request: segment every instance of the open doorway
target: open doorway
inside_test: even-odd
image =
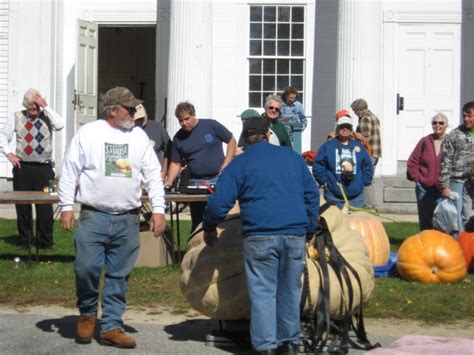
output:
[[[114,25],[115,26],[99,26],[98,76],[98,92],[103,94],[112,87],[119,86],[124,86],[131,90],[134,95],[144,101],[148,116],[151,120],[155,118],[155,69],[156,65],[155,56],[156,38],[155,40],[156,26],[136,26],[138,27]]]

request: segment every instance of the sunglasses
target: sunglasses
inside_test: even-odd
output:
[[[278,112],[280,112],[280,108],[272,106],[270,106],[269,105],[268,110]]]
[[[128,114],[133,117],[136,112],[136,108],[134,107],[127,107],[122,105],[122,106],[126,111],[127,109]]]
[[[433,126],[437,125],[444,126],[445,124],[445,122],[441,121],[433,121],[432,124]]]

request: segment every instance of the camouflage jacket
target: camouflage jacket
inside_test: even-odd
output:
[[[439,181],[442,188],[449,187],[450,181],[461,182],[465,182],[469,176],[471,167],[474,165],[474,140],[470,136],[470,131],[463,125],[461,125],[449,133],[446,139],[442,154],[443,154]]]

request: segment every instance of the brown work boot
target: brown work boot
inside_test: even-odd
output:
[[[77,340],[80,342],[85,343],[89,343],[92,339],[95,327],[95,325],[97,317],[96,315],[88,316],[83,316],[81,315],[77,324]]]
[[[103,345],[108,345],[120,348],[135,348],[136,344],[135,340],[131,337],[127,336],[121,328],[117,328],[110,331],[100,334],[100,338],[99,343]]]

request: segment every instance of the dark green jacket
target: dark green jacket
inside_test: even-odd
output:
[[[269,120],[270,122],[270,127],[271,131],[275,134],[279,141],[280,145],[281,146],[285,146],[291,148],[292,148],[292,146],[291,141],[286,128],[282,123],[277,120]],[[238,147],[242,147],[244,151],[247,149],[248,145],[245,141],[241,133],[238,143]],[[261,117],[267,119],[264,113]]]

